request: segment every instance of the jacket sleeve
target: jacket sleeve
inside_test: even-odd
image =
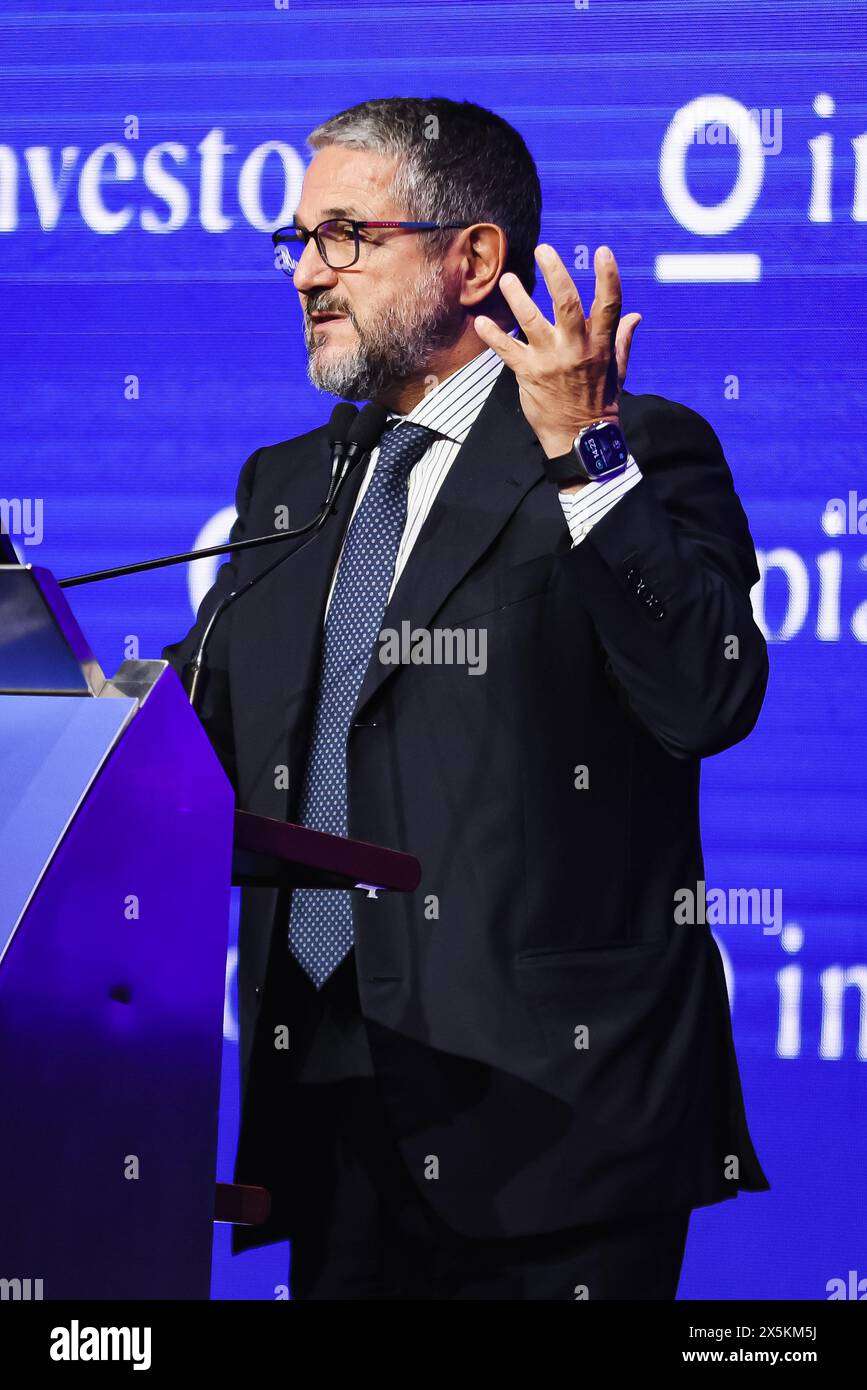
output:
[[[207,649],[207,679],[197,712],[211,743],[233,785],[237,789],[233,728],[228,675],[228,658],[231,609],[218,619]],[[214,583],[201,602],[193,625],[182,640],[164,648],[161,654],[181,678],[184,666],[191,657],[216,606],[231,591],[238,581],[238,556],[231,553],[229,559],[220,566]],[[230,531],[229,540],[233,542],[246,539],[248,514],[257,463],[262,450],[258,449],[247,459],[240,472],[235,499],[237,518]]]
[[[667,751],[678,758],[716,754],[747,736],[756,722],[769,678],[766,644],[751,612],[750,589],[759,578],[752,538],[719,441],[706,420],[687,408],[653,395],[625,399],[622,423],[629,447],[644,474],[641,479],[564,559],[568,580],[590,615],[607,658],[606,669],[619,697]]]

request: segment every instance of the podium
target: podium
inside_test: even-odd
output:
[[[408,855],[235,810],[233,790],[175,673],[164,661],[126,660],[111,680],[104,676],[54,579],[44,568],[0,563],[0,1117],[0,1276],[9,1297],[48,1299],[208,1299],[214,1218],[256,1223],[267,1216],[267,1192],[215,1182],[230,885],[276,883],[409,891],[418,885],[421,867]]]

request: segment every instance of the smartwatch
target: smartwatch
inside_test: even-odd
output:
[[[544,456],[543,463],[548,479],[562,487],[584,481],[603,481],[623,471],[628,464],[629,452],[624,436],[618,424],[611,421],[600,420],[582,429],[573,441],[570,452],[553,459]]]

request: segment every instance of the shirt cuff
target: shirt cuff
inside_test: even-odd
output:
[[[613,478],[591,481],[574,493],[559,492],[559,498],[572,539],[573,547],[585,539],[596,523],[616,506],[617,502],[640,481],[643,476],[636,461],[630,453],[626,468]]]

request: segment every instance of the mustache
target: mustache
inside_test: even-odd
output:
[[[355,317],[350,305],[324,294],[314,297],[308,298],[305,307],[305,320],[310,324],[312,313],[339,313],[345,315],[355,327],[356,325]]]

